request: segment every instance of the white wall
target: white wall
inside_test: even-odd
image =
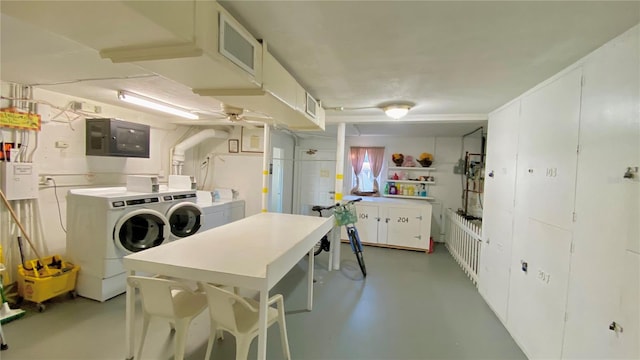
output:
[[[345,144],[345,166],[344,193],[348,194],[351,188],[352,178],[351,164],[348,150],[352,146],[385,146],[385,161],[381,175],[382,179],[381,188],[383,188],[392,153],[401,153],[412,156],[416,159],[423,152],[433,153],[434,159],[432,166],[437,169],[431,173],[435,178],[436,185],[430,185],[428,194],[436,199],[430,203],[433,205],[431,235],[435,241],[443,241],[442,236],[444,232],[443,225],[444,209],[450,208],[456,210],[463,207],[462,200],[462,175],[453,173],[453,169],[460,158],[464,159],[465,151],[476,153],[481,153],[481,145],[480,130],[475,135],[466,137],[462,148],[462,137],[403,137],[381,136],[347,136]]]
[[[462,137],[406,137],[384,136],[347,136],[345,140],[345,163],[343,193],[348,194],[351,188],[352,176],[349,148],[353,146],[385,146],[385,162],[381,173],[382,181],[380,185],[383,189],[389,163],[393,153],[401,153],[414,156],[415,159],[423,152],[428,152],[434,155],[434,163],[431,165],[437,169],[432,173],[435,178],[436,184],[429,187],[430,195],[437,199],[429,202],[433,205],[431,228],[431,235],[435,241],[442,241],[443,231],[442,223],[444,209],[451,208],[455,210],[463,207],[461,196],[462,192],[462,183],[461,174],[453,174],[453,169],[460,158],[464,159],[465,151],[476,153],[481,152],[481,143],[480,130],[474,134],[466,137],[462,148]],[[298,149],[335,150],[337,145],[336,138],[310,136],[299,141]],[[426,200],[414,200],[418,202]]]
[[[15,208],[24,208],[22,222],[29,225],[27,231],[34,242],[40,244],[42,255],[59,254],[64,255],[66,251],[66,236],[60,223],[66,225],[66,194],[69,189],[81,187],[122,186],[126,183],[126,175],[156,175],[165,180],[169,170],[169,153],[166,149],[171,148],[187,128],[170,124],[163,118],[157,118],[148,114],[39,89],[34,89],[33,99],[55,105],[42,117],[54,119],[44,123],[36,138],[35,131],[30,134],[29,147],[32,151],[37,143],[33,161],[40,175],[53,177],[56,187],[40,185],[38,201],[14,201]],[[86,117],[114,117],[133,122],[151,125],[149,158],[124,158],[85,156],[85,122],[81,119],[67,121],[76,118],[74,114],[68,113],[69,119],[56,108],[64,108],[71,101],[87,101],[102,107],[102,113]],[[0,208],[0,242],[9,261],[9,267],[15,269],[20,260],[15,240],[17,232],[3,204]],[[0,130],[5,141],[15,141],[14,131]],[[55,141],[66,141],[70,147],[62,149],[55,147]],[[2,83],[2,95],[9,96],[7,83]],[[33,211],[27,212],[28,203],[36,204]],[[42,215],[38,217],[36,213],[37,205]],[[88,228],[87,236],[93,236]]]
[[[261,212],[263,152],[244,152],[240,149],[238,153],[229,153],[228,144],[229,139],[236,139],[241,140],[242,132],[240,126],[231,126],[224,129],[230,133],[228,139],[208,139],[197,146],[186,152],[186,159],[183,174],[195,176],[199,184],[203,184],[202,189],[211,191],[216,188],[230,188],[238,191],[238,198],[245,200],[245,215],[250,216]],[[283,212],[291,212],[293,177],[293,138],[288,134],[275,130],[271,130],[271,145],[284,148],[286,161],[283,206]]]
[[[490,115],[487,171],[495,175],[488,178],[484,218],[483,243],[479,284],[480,292],[530,358],[640,358],[640,229],[637,224],[640,213],[640,179],[623,179],[626,168],[640,165],[640,24]],[[624,331],[611,331],[608,326],[614,322]],[[523,271],[523,262],[528,264],[528,272]]]

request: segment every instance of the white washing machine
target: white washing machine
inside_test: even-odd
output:
[[[202,229],[204,222],[203,210],[197,203],[196,190],[185,190],[166,188],[161,187],[160,191],[164,214],[169,223],[170,231],[170,241],[172,241],[188,237],[195,234]]]
[[[67,196],[67,255],[70,260],[81,267],[77,281],[76,290],[79,295],[99,301],[104,301],[125,291],[127,274],[122,264],[122,256],[161,245],[170,239],[170,225],[165,213],[167,205],[163,203],[162,193],[147,193],[129,192],[123,187],[107,188],[79,189],[70,190]]]

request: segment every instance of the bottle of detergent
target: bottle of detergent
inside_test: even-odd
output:
[[[395,183],[390,183],[389,190],[389,194],[392,195],[396,195],[397,193],[397,189],[395,185]]]

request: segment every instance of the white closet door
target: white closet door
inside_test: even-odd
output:
[[[640,341],[638,309],[640,305],[638,297],[638,262],[640,239],[638,223],[640,218],[640,179],[626,179],[622,177],[629,166],[640,166],[640,84],[640,30],[636,29],[606,45],[585,64],[582,113],[580,125],[580,147],[576,193],[575,247],[571,265],[571,280],[567,308],[569,315],[566,328],[563,356],[569,358],[640,358],[639,345]],[[607,328],[614,321],[623,327],[623,332],[617,334]]]
[[[508,326],[527,355],[532,358],[559,358],[561,354],[571,254],[575,184],[576,180],[577,153],[581,90],[581,69],[575,69],[522,98],[519,133],[511,275],[509,289]],[[526,272],[522,267],[526,262]]]
[[[479,270],[479,291],[487,302],[501,319],[506,323],[511,256],[513,213],[517,151],[517,137],[520,107],[520,100],[496,112],[490,114],[488,130],[487,155],[484,195],[483,224],[483,240]]]
[[[573,216],[577,161],[582,69],[576,69],[529,95],[522,98],[520,128],[518,140],[518,156],[516,198],[516,207],[526,209],[528,215],[545,223],[568,229],[573,227]]]

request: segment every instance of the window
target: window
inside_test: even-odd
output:
[[[352,171],[352,184],[351,194],[377,196],[379,195],[379,178],[382,167],[384,152],[384,147],[351,147],[350,152]]]
[[[359,179],[359,192],[374,192],[374,179],[378,180],[373,174],[369,160],[368,152],[365,156],[361,171],[358,177],[357,176],[358,180],[356,180],[356,175],[352,166],[352,187],[355,187],[358,183]]]

